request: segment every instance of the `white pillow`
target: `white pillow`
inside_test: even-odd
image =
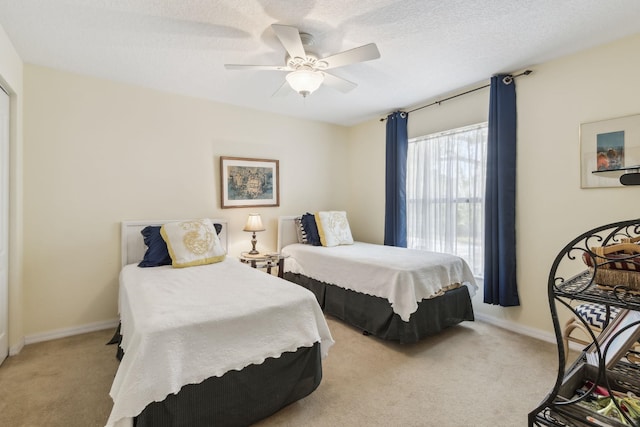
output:
[[[161,228],[161,235],[167,245],[168,250],[172,260],[172,266],[177,268],[184,267],[215,263],[224,260],[226,254],[213,225],[209,219],[198,219],[185,221],[166,223]]]
[[[327,247],[350,244],[354,243],[345,211],[321,211],[315,213],[316,223],[322,245]]]

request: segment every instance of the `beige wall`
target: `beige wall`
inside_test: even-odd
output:
[[[11,105],[10,140],[10,184],[9,241],[9,339],[10,355],[19,352],[23,345],[23,295],[22,272],[23,268],[22,235],[22,165],[23,93],[23,63],[1,26],[0,29],[0,83],[9,92]]]
[[[590,228],[619,220],[637,218],[640,211],[640,187],[580,189],[580,169],[579,124],[588,122],[640,113],[640,85],[636,84],[640,60],[640,34],[610,44],[551,62],[530,67],[535,73],[517,79],[518,135],[517,220],[517,254],[520,307],[507,309],[484,304],[482,292],[474,298],[474,305],[479,316],[532,335],[549,336],[552,331],[547,298],[547,275],[554,258],[568,241]],[[351,176],[359,178],[352,187],[366,203],[349,205],[350,220],[369,241],[379,242],[383,241],[384,201],[384,124],[376,120],[350,128]],[[409,115],[409,137],[479,122],[487,119],[489,93],[486,89]]]
[[[241,231],[248,213],[254,211],[261,213],[267,230],[258,234],[258,249],[273,251],[276,247],[277,217],[312,210],[339,208],[346,204],[347,130],[342,127],[283,117],[145,89],[31,65],[25,67],[25,176],[24,180],[25,226],[25,334],[29,336],[115,319],[117,315],[117,296],[120,249],[119,223],[123,220],[207,217],[228,218],[230,228],[230,255],[250,248],[250,234]],[[221,155],[279,160],[281,204],[279,208],[220,209],[219,159]]]
[[[232,256],[247,248],[249,237],[240,230],[250,210],[262,213],[268,230],[258,235],[259,248],[275,250],[277,216],[310,210],[347,208],[356,239],[382,243],[384,223],[384,151],[385,123],[377,120],[345,128],[247,110],[33,66],[25,66],[24,83],[24,310],[16,297],[20,293],[19,279],[13,284],[11,333],[22,335],[21,317],[14,314],[24,312],[24,334],[31,336],[115,319],[119,262],[119,222],[124,219],[165,219],[204,216],[229,218]],[[640,188],[580,189],[578,128],[580,123],[639,113],[640,86],[633,84],[639,64],[640,34],[611,44],[548,63],[531,67],[535,74],[518,79],[518,278],[522,306],[508,309],[482,304],[482,292],[473,300],[479,316],[531,334],[551,334],[546,292],[547,272],[558,250],[570,239],[589,228],[612,221],[637,217]],[[219,209],[219,155],[280,159],[281,204],[279,208]],[[409,137],[487,120],[487,89],[410,114]],[[13,55],[7,60],[4,47],[0,59],[0,77],[19,79],[17,94],[22,88],[21,61]],[[20,226],[12,237],[14,250],[20,246]],[[13,212],[14,228],[23,216]],[[18,203],[21,195],[12,184]],[[19,127],[14,141],[20,142]]]

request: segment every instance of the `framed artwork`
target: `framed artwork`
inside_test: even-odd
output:
[[[580,129],[581,173],[581,188],[622,187],[619,178],[629,169],[639,168],[640,162],[640,114],[629,116],[581,124]]]
[[[277,160],[230,157],[220,156],[221,184],[221,208],[279,206],[279,161]]]

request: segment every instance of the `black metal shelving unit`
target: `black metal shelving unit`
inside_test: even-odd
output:
[[[624,422],[602,415],[582,404],[597,386],[606,388],[608,392],[631,392],[640,397],[640,366],[623,359],[610,369],[605,368],[605,348],[600,348],[596,335],[591,332],[591,343],[583,349],[582,354],[568,367],[564,349],[562,332],[557,309],[562,308],[575,312],[573,308],[576,302],[590,302],[602,304],[608,308],[617,307],[640,311],[640,293],[623,283],[603,288],[595,282],[596,273],[607,264],[615,261],[608,258],[603,262],[595,264],[594,268],[587,268],[582,259],[584,255],[596,257],[591,248],[622,242],[626,239],[640,235],[640,218],[605,225],[591,230],[577,237],[563,248],[554,261],[548,278],[548,298],[558,349],[558,373],[555,385],[545,399],[528,416],[528,426],[609,426],[613,427],[634,426],[640,427],[640,423],[625,415]],[[586,362],[586,354],[595,347],[600,360],[599,367]],[[594,384],[585,394],[576,395],[576,390],[582,387],[587,380]],[[567,271],[580,273],[565,278]],[[589,331],[589,327],[584,319],[578,317]],[[636,255],[629,255],[629,261],[633,262]]]

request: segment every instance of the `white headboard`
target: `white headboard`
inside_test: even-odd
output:
[[[168,222],[172,222],[177,220],[150,220],[148,221],[123,221],[121,224],[121,267],[133,263],[137,263],[143,259],[147,248],[142,235],[141,230],[147,226],[159,226]],[[227,220],[223,219],[211,219],[212,222],[222,224],[222,229],[218,236],[226,252],[228,247]]]
[[[290,244],[298,243],[297,231],[296,230],[295,218],[301,217],[299,215],[295,215],[291,216],[280,216],[278,219],[278,229],[277,250],[278,254],[282,248]]]

